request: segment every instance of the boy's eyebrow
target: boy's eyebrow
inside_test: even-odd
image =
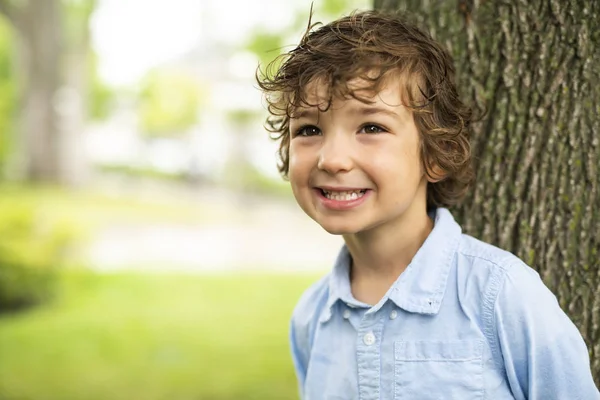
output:
[[[372,107],[360,107],[353,110],[352,111],[361,115],[366,116],[372,115],[380,113],[386,114],[393,117],[398,118],[402,116],[392,110],[386,108],[374,106],[370,106]]]
[[[295,119],[304,118],[314,117],[314,116],[318,115],[319,111],[315,108],[304,108],[299,111],[297,110],[292,113],[291,118]]]

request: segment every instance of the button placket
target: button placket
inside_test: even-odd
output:
[[[379,400],[380,388],[380,375],[381,355],[380,340],[383,329],[384,319],[373,314],[366,314],[362,320],[357,333],[357,357],[358,375],[359,397],[362,400]]]

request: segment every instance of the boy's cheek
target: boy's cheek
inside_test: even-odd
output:
[[[289,165],[288,167],[290,171],[297,165],[298,161],[298,152],[295,145],[293,144],[292,143],[288,149],[288,155]]]
[[[296,180],[297,182],[298,176],[298,159],[290,154],[288,168],[288,178],[293,187]]]
[[[301,194],[300,188],[304,185],[296,169],[295,168],[290,157],[290,163],[288,177],[293,194],[297,201],[299,201]]]
[[[310,166],[307,164],[311,162],[308,156],[307,158],[307,154],[301,154],[301,152],[297,152],[292,149],[289,154],[288,175],[290,182],[297,181],[295,180],[306,178],[304,175],[310,170]]]

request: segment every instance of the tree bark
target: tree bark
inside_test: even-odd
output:
[[[374,0],[375,9],[400,10],[426,29],[449,49],[455,60],[458,86],[464,98],[479,110],[487,110],[486,118],[474,125],[472,145],[478,182],[455,213],[465,232],[513,252],[538,271],[545,282],[557,296],[561,305],[579,328],[589,348],[595,381],[600,386],[600,154],[600,86],[596,83],[600,75],[600,2],[583,0],[506,0],[500,1],[466,0]]]

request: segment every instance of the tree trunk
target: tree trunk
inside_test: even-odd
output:
[[[599,186],[600,154],[600,86],[596,83],[600,75],[600,1],[514,0],[495,1],[473,0],[373,0],[376,9],[409,11],[409,17],[428,29],[434,37],[446,45],[455,59],[459,92],[479,110],[488,110],[484,121],[474,125],[472,145],[476,161],[477,182],[464,202],[455,212],[465,232],[513,252],[538,271],[546,283],[557,296],[561,305],[579,328],[591,352],[592,368],[596,383],[600,385],[600,194]]]
[[[19,88],[21,93],[18,128],[22,155],[20,159],[26,180],[42,182],[58,182],[60,178],[60,140],[58,126],[58,118],[55,107],[55,95],[60,85],[60,67],[62,46],[60,4],[59,0],[29,1],[14,5],[8,1],[3,1],[3,9],[16,29],[19,42],[17,47],[20,82]]]
[[[66,25],[64,40],[64,61],[63,66],[64,72],[63,85],[59,91],[59,100],[60,106],[58,112],[61,121],[60,126],[61,137],[59,153],[60,159],[61,181],[71,187],[80,186],[88,180],[90,175],[90,166],[86,156],[83,135],[88,114],[89,105],[90,49],[90,39],[89,20],[97,0],[80,0],[76,3],[63,5]]]

